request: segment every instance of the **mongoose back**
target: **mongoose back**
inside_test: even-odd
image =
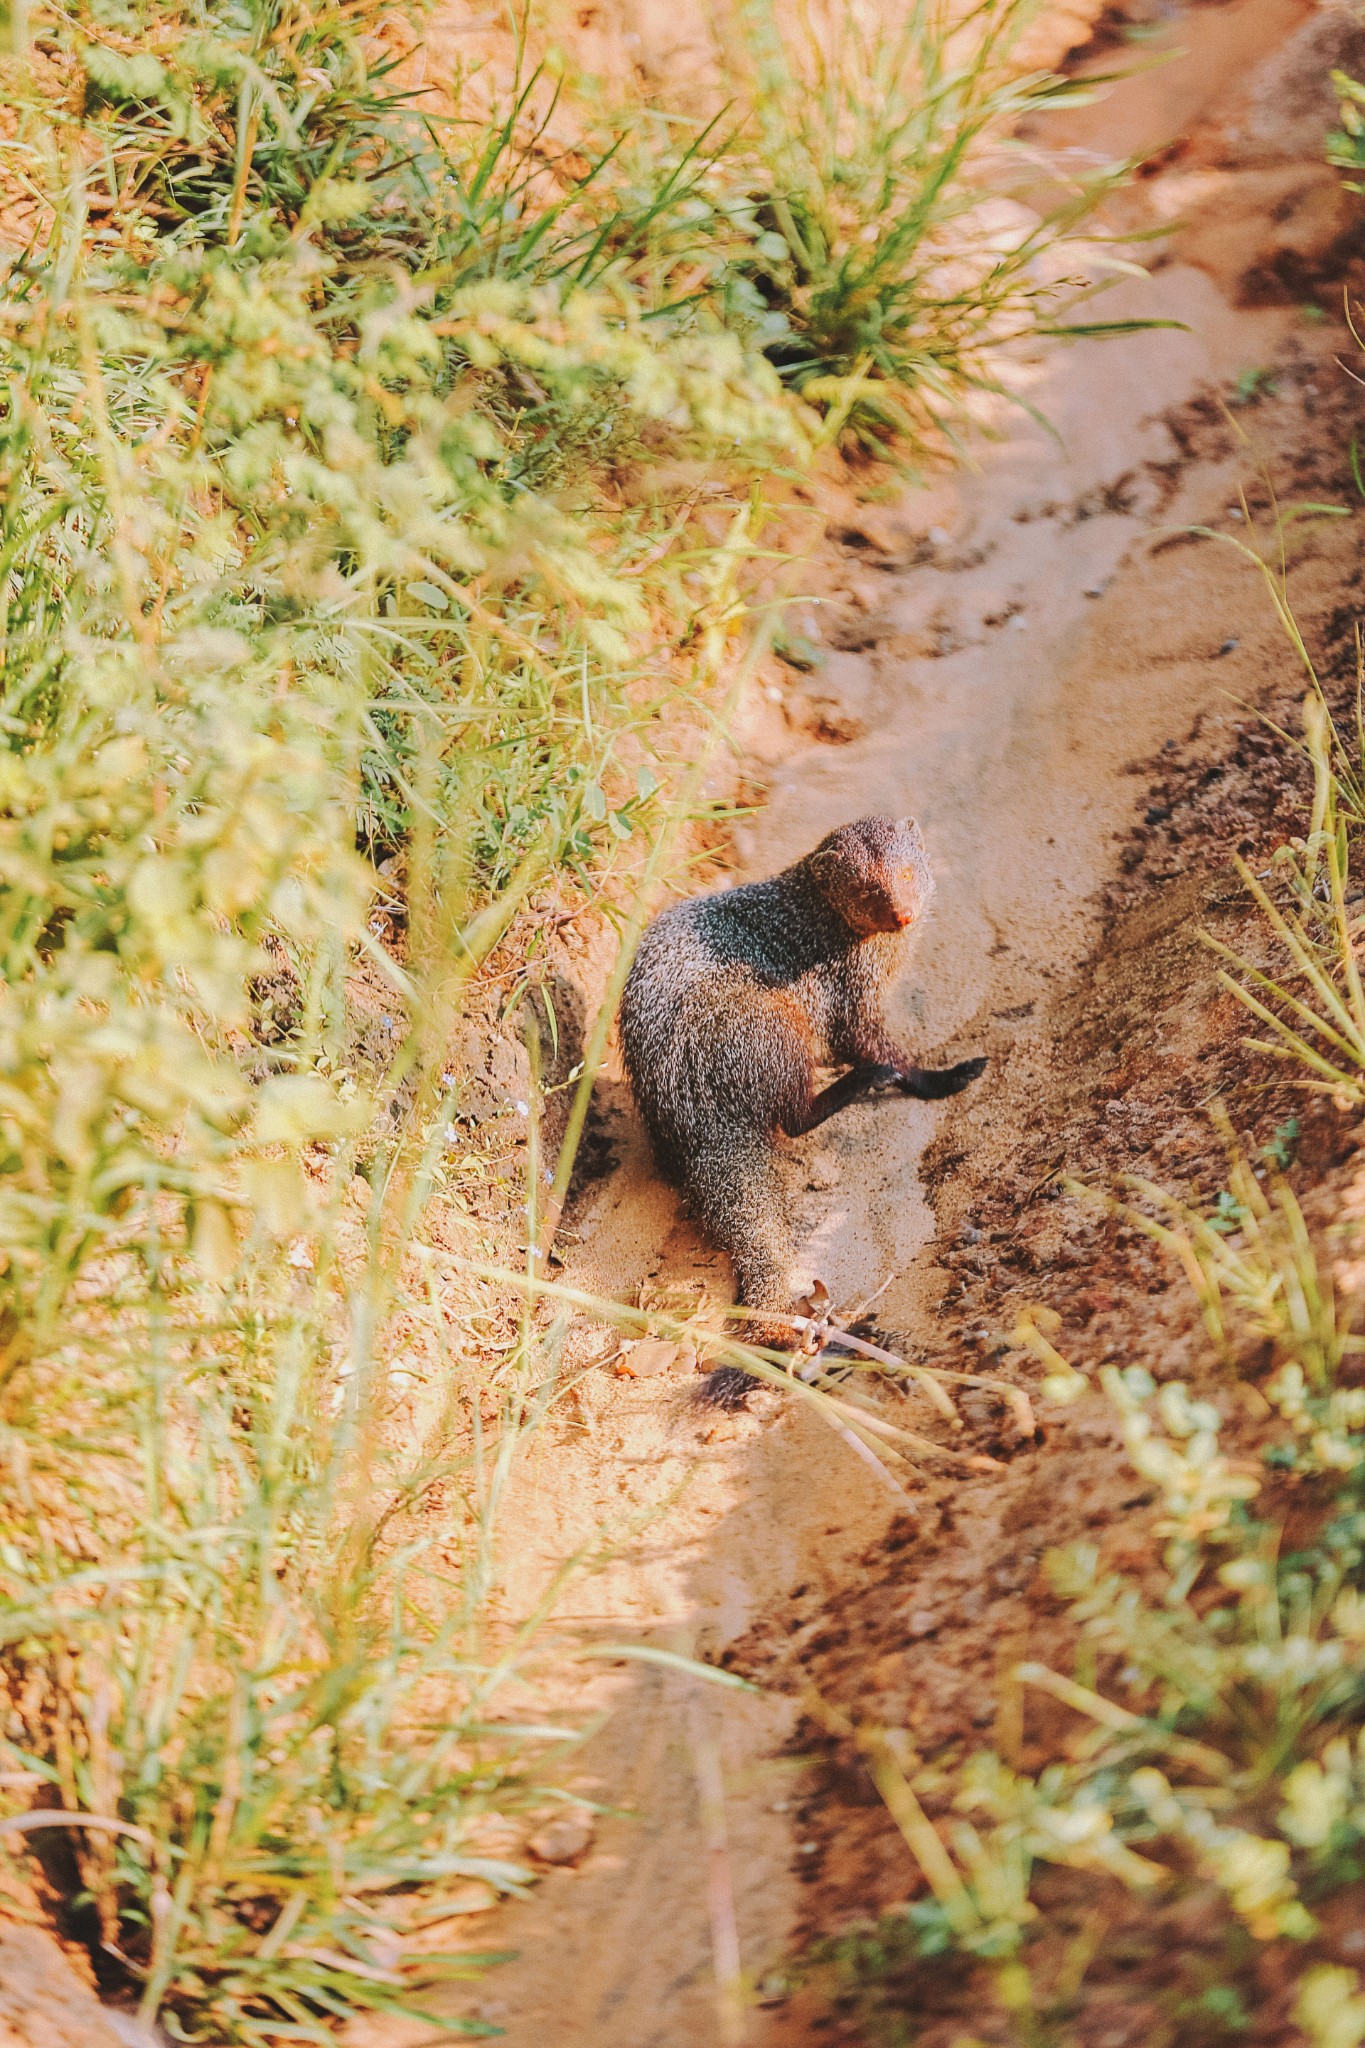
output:
[[[628,1076],[663,1170],[679,1186],[710,1236],[732,1258],[740,1303],[784,1314],[792,1307],[794,1242],[785,1212],[779,1148],[783,1137],[804,1134],[853,1101],[896,1092],[932,1100],[959,1092],[985,1068],[980,1057],[937,1072],[917,1068],[889,1035],[884,1020],[884,993],[905,959],[911,934],[934,890],[922,834],[913,820],[872,816],[837,829],[809,854],[769,880],[692,899],[659,915],[644,935],[624,989],[619,1026]],[[719,1406],[741,1406],[755,1385],[751,1376],[724,1366],[707,1378],[707,1396]],[[756,1341],[789,1347],[791,1332],[759,1323],[749,1328]],[[814,1072],[818,1066],[846,1067],[843,1076],[817,1092]]]

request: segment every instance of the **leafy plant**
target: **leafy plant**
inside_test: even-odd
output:
[[[1312,695],[1304,703],[1306,746],[1318,787],[1308,839],[1278,849],[1272,864],[1275,893],[1238,857],[1238,870],[1271,929],[1286,965],[1279,974],[1267,973],[1218,940],[1205,941],[1230,964],[1218,978],[1272,1035],[1247,1043],[1275,1057],[1295,1061],[1308,1071],[1302,1086],[1353,1101],[1365,1100],[1365,1003],[1356,956],[1361,924],[1348,905],[1352,832],[1359,829],[1359,765],[1349,762],[1320,696]]]
[[[1062,182],[1062,196],[1040,210],[1039,193],[1057,172],[1008,140],[1015,125],[1081,98],[1081,87],[1057,74],[1019,71],[1012,52],[1026,15],[1012,0],[986,0],[947,25],[939,9],[916,0],[894,24],[831,6],[801,15],[799,29],[782,23],[766,0],[740,10],[755,113],[744,222],[753,240],[734,271],[764,309],[755,331],[790,387],[834,417],[848,443],[878,453],[958,442],[983,418],[981,399],[1012,395],[1000,371],[1012,347],[1040,336],[1130,331],[1132,323],[1061,322],[1091,287],[1073,272],[1113,264],[1095,244],[1085,250],[1085,221],[1129,169],[1119,163]]]
[[[1365,167],[1365,116],[1361,113],[1365,105],[1365,87],[1344,71],[1333,69],[1330,82],[1338,96],[1341,127],[1328,137],[1327,161],[1344,169],[1358,171]],[[1343,180],[1346,189],[1359,192],[1365,189],[1358,179]]]
[[[1165,1541],[1162,1584],[1101,1571],[1099,1551],[1081,1544],[1046,1560],[1051,1579],[1104,1668],[1119,1675],[1128,1703],[1034,1662],[1017,1666],[1014,1683],[1049,1694],[1092,1723],[1092,1733],[1068,1745],[1068,1759],[1029,1777],[984,1752],[954,1772],[920,1764],[904,1731],[859,1727],[817,1702],[813,1710],[832,1732],[854,1738],[865,1755],[895,1758],[872,1772],[925,1878],[929,1894],[877,1928],[813,1956],[869,2014],[910,2008],[922,1959],[950,1950],[993,1978],[995,1998],[1022,2043],[1062,2039],[1081,1976],[1050,1984],[1043,1942],[1055,1930],[1033,1896],[1035,1867],[1044,1861],[1088,1869],[1154,1905],[1191,1878],[1214,1888],[1253,1943],[1311,1940],[1317,1904],[1365,1871],[1365,1766],[1357,1737],[1365,1698],[1365,1436],[1303,1465],[1278,1419],[1298,1420],[1287,1385],[1307,1383],[1307,1353],[1272,1374],[1260,1404],[1263,1465],[1328,1475],[1332,1484],[1312,1532],[1284,1554],[1277,1521],[1254,1515],[1264,1484],[1247,1462],[1221,1450],[1221,1406],[1135,1366],[1102,1373],[1134,1468],[1161,1496],[1153,1533]],[[1355,2007],[1351,1972],[1305,1971],[1298,2013],[1313,2038],[1349,2040]],[[1314,1349],[1310,1365],[1328,1400],[1350,1396]],[[926,1817],[921,1797],[949,1810],[937,1827]],[[1093,1941],[1078,1960],[1082,1976],[1098,1953]],[[1236,1982],[1221,1987],[1238,2007]]]
[[[1198,1299],[1206,1329],[1228,1364],[1236,1365],[1233,1333],[1249,1333],[1272,1344],[1276,1360],[1294,1360],[1306,1366],[1315,1388],[1332,1386],[1344,1358],[1365,1348],[1365,1341],[1349,1330],[1330,1271],[1323,1271],[1297,1200],[1269,1150],[1259,1174],[1236,1141],[1224,1112],[1215,1108],[1214,1119],[1227,1150],[1229,1182],[1211,1211],[1203,1212],[1142,1177],[1128,1175],[1122,1184],[1148,1206],[1114,1204],[1125,1220],[1168,1250],[1179,1262]],[[1084,1183],[1069,1183],[1071,1191],[1087,1199],[1108,1199]]]

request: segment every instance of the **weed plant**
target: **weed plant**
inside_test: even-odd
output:
[[[1019,343],[1052,334],[1122,332],[1129,323],[1059,322],[1103,276],[1107,257],[1098,242],[1075,250],[1098,201],[1127,174],[1117,162],[1064,180],[1010,137],[1018,124],[1085,97],[1076,83],[1055,74],[1021,71],[1013,51],[1026,17],[1021,9],[987,0],[947,24],[942,9],[918,0],[895,23],[841,4],[802,9],[796,27],[782,23],[770,0],[747,0],[740,16],[755,116],[746,156],[748,248],[726,275],[732,306],[741,293],[764,308],[756,333],[789,387],[838,418],[845,443],[873,454],[958,444],[989,415],[988,400],[1019,396],[1001,372]],[[1040,207],[1039,193],[1049,185],[1059,196]]]
[[[632,841],[659,837],[686,805],[676,765],[717,722],[764,515],[757,485],[841,428],[929,436],[980,383],[985,350],[1039,325],[1030,277],[1071,212],[946,272],[972,153],[993,123],[1054,91],[995,82],[1013,0],[946,31],[917,16],[904,48],[856,47],[869,89],[889,63],[902,95],[866,162],[845,155],[853,72],[790,80],[791,145],[672,125],[638,109],[568,136],[548,77],[452,80],[449,106],[423,112],[398,88],[401,24],[337,4],[91,5],[7,17],[0,362],[0,1714],[3,1853],[91,1958],[102,1985],[180,2038],[252,2044],[324,2039],[356,2007],[411,2010],[423,1982],[479,1961],[441,1938],[475,1882],[513,1890],[527,1878],[497,1829],[531,1800],[546,1731],[525,1719],[527,1641],[491,1627],[497,1500],[563,1336],[517,1300],[540,1295],[534,1207],[526,1274],[501,1274],[498,1312],[521,1329],[490,1391],[472,1315],[462,1324],[422,1229],[432,1192],[461,1167],[446,1043],[471,980],[543,882],[602,888]],[[386,1004],[392,1057],[354,1057],[352,1000],[360,980]],[[385,946],[372,923],[376,860],[395,863],[407,945]],[[434,1366],[416,1412],[397,1361],[418,1331]]]
[[[1277,1319],[1274,1368],[1254,1394],[1254,1444],[1222,1449],[1231,1404],[1134,1365],[1100,1373],[1135,1471],[1158,1497],[1159,1575],[1104,1571],[1095,1545],[1077,1544],[1044,1560],[1054,1590],[1068,1601],[1083,1644],[1077,1667],[1107,1675],[1102,1685],[1026,1661],[1010,1683],[1061,1702],[1092,1728],[1037,1775],[988,1750],[951,1773],[921,1764],[905,1731],[853,1728],[816,1703],[816,1715],[881,1763],[874,1775],[926,1881],[924,1899],[816,1957],[876,2036],[894,2036],[894,2014],[914,2011],[925,1960],[950,1950],[980,1975],[980,1990],[1021,2044],[1069,2042],[1088,1970],[1105,1956],[1104,1929],[1126,1925],[1125,1946],[1142,1945],[1123,1895],[1149,1902],[1153,1916],[1180,1896],[1212,1891],[1224,1915],[1210,1981],[1221,1997],[1196,2016],[1206,2031],[1243,2015],[1255,1948],[1281,1943],[1281,1967],[1300,1977],[1296,2014],[1312,2041],[1335,2041],[1360,2002],[1356,1973],[1320,1963],[1310,1949],[1324,1908],[1365,1873],[1365,1756],[1358,1736],[1365,1713],[1365,1393],[1346,1364],[1361,1340],[1339,1330],[1328,1277],[1298,1232],[1251,1229],[1228,1240],[1195,1211],[1151,1228],[1182,1232],[1204,1305],[1216,1300],[1224,1341],[1261,1339],[1266,1302],[1311,1299],[1314,1313]],[[1055,1925],[1033,1892],[1045,1864],[1094,1873],[1091,1934],[1058,1963]],[[1274,1184],[1258,1216],[1297,1215],[1287,1190]],[[1157,2021],[1161,2041],[1187,2039],[1173,2004]],[[1286,1485],[1293,1488],[1296,1536],[1292,1552],[1282,1542]],[[947,1812],[938,1830],[925,1817],[924,1798]],[[1230,1241],[1238,1264],[1232,1286],[1225,1251]]]

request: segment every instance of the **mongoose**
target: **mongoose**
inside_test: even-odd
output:
[[[871,816],[832,831],[812,852],[771,879],[687,901],[661,914],[645,932],[624,990],[619,1024],[627,1072],[659,1160],[715,1242],[731,1255],[740,1303],[752,1309],[788,1312],[792,1303],[794,1241],[785,1213],[779,1161],[781,1137],[805,1134],[854,1101],[894,1092],[932,1100],[958,1093],[982,1072],[986,1061],[975,1057],[943,1070],[918,1069],[887,1032],[882,1011],[886,988],[907,957],[910,931],[926,910],[934,889],[921,830],[913,820]],[[741,1407],[757,1383],[737,1368],[723,1366],[707,1377],[706,1396],[719,1407]],[[755,1341],[790,1348],[791,1331],[757,1322],[748,1327]],[[846,1066],[843,1076],[817,1092],[813,1076],[818,1066]]]

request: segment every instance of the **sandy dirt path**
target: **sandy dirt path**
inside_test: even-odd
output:
[[[1207,518],[1226,526],[1243,465],[1195,456],[1175,424],[1182,408],[1278,361],[1310,362],[1322,336],[1286,300],[1307,296],[1340,231],[1336,186],[1316,157],[1333,109],[1325,75],[1355,32],[1344,15],[1283,0],[1233,0],[1173,17],[1154,47],[1186,52],[1072,117],[1071,145],[1106,156],[1172,147],[1130,206],[1139,223],[1188,220],[1146,280],[1126,280],[1101,302],[1104,314],[1180,321],[1186,328],[1055,352],[1033,369],[1026,393],[1056,434],[1022,419],[967,472],[867,515],[809,611],[828,663],[754,727],[752,762],[768,779],[769,806],[736,837],[738,879],[772,872],[849,816],[912,812],[924,823],[940,890],[898,1005],[906,1038],[933,1061],[1004,1049],[1085,955],[1097,929],[1094,904],[1142,786],[1125,770],[1247,686],[1252,596],[1230,550],[1154,549],[1154,532]],[[741,2034],[718,2007],[714,1963],[732,1917],[746,1982],[760,1985],[792,1937],[803,1845],[789,1825],[791,1703],[716,1693],[664,1669],[635,1666],[583,1695],[607,1714],[565,1780],[611,1809],[580,1868],[550,1871],[533,1899],[480,1919],[479,1946],[519,1949],[519,1959],[448,2008],[498,2024],[516,2048],[682,2048],[715,2041],[789,2042],[781,2009],[751,2008]],[[895,1508],[872,1474],[799,1403],[707,1431],[677,1376],[629,1382],[592,1370],[521,1472],[502,1523],[513,1607],[605,1525],[619,1535],[617,1556],[570,1595],[557,1625],[584,1638],[642,1641],[714,1657],[760,1619],[832,1607]],[[921,1154],[952,1110],[902,1102],[852,1111],[803,1143],[797,1177],[807,1260],[844,1308],[883,1288],[877,1317],[894,1330],[924,1314],[920,1256],[936,1230],[920,1177]],[[570,1277],[619,1298],[722,1277],[626,1124],[625,1155],[582,1221]],[[1275,305],[1246,305],[1252,275],[1291,277]],[[822,700],[840,708],[843,744],[810,738]],[[698,1793],[720,1767],[724,1813]],[[432,2038],[397,2026],[385,2042]]]

